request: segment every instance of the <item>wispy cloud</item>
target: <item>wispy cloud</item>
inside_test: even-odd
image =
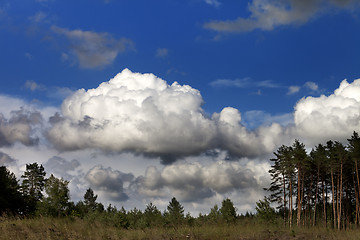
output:
[[[317,92],[319,89],[318,83],[317,85],[315,82],[311,82],[309,81],[305,83],[304,86],[309,89],[315,92]]]
[[[25,88],[30,90],[33,91],[42,91],[46,90],[46,87],[40,84],[39,84],[32,80],[27,80],[24,85]]]
[[[169,54],[169,50],[166,48],[158,48],[156,51],[156,57],[164,58],[168,56]]]
[[[302,86],[290,86],[288,89],[287,95],[291,95],[300,92],[300,90],[303,88],[307,88],[305,89],[311,90],[309,91],[313,93],[317,93],[319,92],[319,88],[318,84],[314,82],[308,81]]]
[[[302,0],[275,0],[271,1],[267,0],[253,0],[247,5],[251,15],[247,18],[240,17],[234,20],[217,20],[208,22],[204,24],[205,28],[220,32],[236,33],[237,32],[248,32],[257,29],[270,31],[279,26],[297,24],[297,25],[305,23],[316,16],[325,12],[329,11],[334,8],[350,8],[360,2],[357,0],[310,0],[306,1]]]
[[[206,3],[213,6],[218,7],[222,4],[217,0],[204,0],[205,2]]]
[[[287,94],[290,95],[294,94],[300,91],[301,87],[299,86],[289,86]]]
[[[262,81],[254,81],[250,78],[243,78],[241,79],[237,79],[233,80],[229,79],[218,79],[214,81],[210,82],[210,85],[214,87],[235,87],[242,88],[255,87],[272,88],[276,88],[280,87],[280,86],[272,81],[268,80]]]
[[[37,12],[34,16],[30,16],[29,19],[29,20],[33,22],[38,23],[44,22],[47,17],[47,14],[41,11]]]
[[[100,33],[92,31],[74,30],[70,30],[65,28],[61,28],[56,26],[52,26],[51,30],[57,34],[65,36],[69,43],[70,52],[75,56],[77,61],[82,68],[100,68],[110,64],[114,61],[118,54],[130,49],[133,49],[134,45],[133,41],[129,39],[125,38],[118,39],[114,39],[111,34],[107,33]],[[65,56],[62,54],[62,58]]]

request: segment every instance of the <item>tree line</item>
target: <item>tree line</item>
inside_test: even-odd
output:
[[[0,216],[10,216],[33,217],[46,216],[59,218],[60,217],[73,217],[80,218],[92,221],[100,221],[113,226],[125,228],[141,228],[150,227],[177,226],[186,224],[190,225],[208,223],[233,223],[242,216],[238,216],[232,201],[228,198],[223,200],[221,206],[215,205],[207,215],[200,214],[197,218],[191,216],[190,213],[185,214],[184,206],[174,197],[170,201],[165,211],[161,212],[156,206],[151,203],[147,204],[144,212],[136,208],[126,211],[124,208],[118,209],[110,203],[106,209],[102,203],[97,202],[97,196],[91,188],[88,188],[82,199],[76,203],[70,201],[70,192],[68,186],[69,182],[61,178],[57,178],[51,174],[50,178],[45,178],[46,174],[43,166],[36,163],[26,164],[26,169],[24,173],[21,177],[22,181],[20,184],[15,175],[8,170],[5,166],[0,166]],[[248,217],[253,215],[247,212]]]
[[[267,189],[270,193],[269,197],[260,202],[271,212],[270,202],[277,203],[277,215],[283,219],[283,224],[291,227],[296,224],[296,226],[311,226],[320,225],[337,229],[344,229],[359,225],[360,221],[360,189],[359,172],[360,150],[360,138],[358,133],[354,132],[345,145],[337,141],[330,140],[323,144],[318,144],[308,154],[304,144],[297,140],[290,146],[281,146],[274,153],[275,157],[271,159],[272,165],[269,171],[271,178],[271,184]]]

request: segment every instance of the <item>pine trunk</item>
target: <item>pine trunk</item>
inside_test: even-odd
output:
[[[298,167],[298,180],[297,199],[297,226],[300,227],[301,212],[302,208],[301,203],[301,189],[302,191],[301,186],[301,169],[302,168]]]
[[[334,183],[333,174],[333,170],[331,167],[331,173],[332,189],[332,197],[333,213],[333,227],[335,230],[336,226],[336,216],[335,201],[335,196]]]

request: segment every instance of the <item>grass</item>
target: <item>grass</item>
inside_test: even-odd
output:
[[[92,222],[76,218],[49,218],[48,217],[30,219],[0,218],[0,239],[9,240],[20,240],[27,239],[31,240],[46,239],[77,239],[91,240],[104,239],[120,239],[129,240],[152,239],[157,240],[174,239],[172,240],[183,239],[231,240],[254,239],[327,239],[360,239],[360,229],[354,229],[346,231],[340,231],[323,228],[296,228],[290,229],[277,226],[244,221],[235,225],[211,225],[188,227],[190,226],[184,226],[176,228],[152,228],[132,230],[127,230],[106,225],[96,221]]]

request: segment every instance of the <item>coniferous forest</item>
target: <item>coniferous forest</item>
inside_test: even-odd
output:
[[[36,163],[28,164],[20,180],[4,166],[0,166],[0,223],[1,239],[152,239],[266,239],[291,238],[295,239],[320,237],[326,239],[357,239],[360,235],[359,227],[360,221],[360,178],[359,174],[360,154],[360,135],[355,131],[345,144],[330,140],[323,144],[316,145],[311,151],[307,151],[306,146],[296,139],[291,146],[281,146],[274,153],[270,171],[271,183],[265,190],[269,194],[254,204],[256,212],[239,215],[231,199],[225,199],[219,204],[196,217],[190,215],[175,197],[170,200],[166,209],[162,212],[152,203],[147,204],[144,212],[136,208],[128,210],[110,205],[106,206],[97,201],[97,196],[90,187],[84,194],[83,199],[75,203],[70,201],[69,182],[51,175],[47,179],[44,167]]]

